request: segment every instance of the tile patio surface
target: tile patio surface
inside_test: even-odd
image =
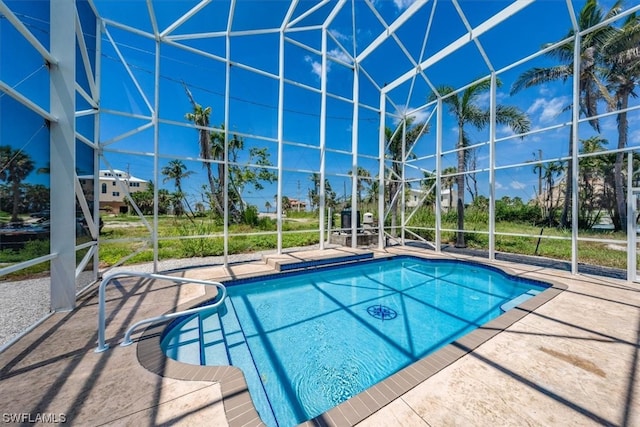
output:
[[[620,280],[581,275],[575,276],[557,270],[498,261],[490,263],[528,277],[562,283],[568,288],[533,311],[520,310],[522,318],[509,326],[489,325],[480,332],[490,339],[468,353],[459,349],[466,345],[464,340],[422,363],[418,362],[404,374],[371,389],[307,424],[312,425],[406,426],[533,425],[545,426],[640,425],[640,286]],[[177,285],[171,282],[126,277],[107,289],[107,338],[111,349],[95,354],[97,334],[97,289],[80,297],[76,311],[54,314],[0,355],[0,411],[5,423],[12,417],[35,417],[62,414],[71,425],[261,425],[248,399],[241,372],[236,368],[185,367],[179,363],[158,358],[153,344],[160,326],[134,335],[137,342],[127,348],[118,346],[127,328],[136,321],[197,303],[212,296],[200,285]],[[227,270],[220,266],[189,269],[175,274],[206,280],[221,280],[276,272],[275,261],[234,264]],[[427,257],[437,256],[431,251],[398,246],[384,253],[414,253]],[[291,255],[305,260],[331,255],[327,252],[298,252]],[[422,381],[420,372],[431,369],[433,375]],[[453,355],[459,359],[446,367],[446,358]],[[441,254],[441,258],[454,258],[449,254]],[[370,413],[375,405],[383,408]]]

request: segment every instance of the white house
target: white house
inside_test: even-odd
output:
[[[127,172],[115,169],[113,171],[109,170],[99,170],[99,209],[107,211],[111,213],[126,213],[128,209],[125,197],[125,191],[132,193],[146,190],[150,182],[131,175]],[[93,175],[78,176],[83,188],[93,186]],[[120,186],[117,182],[120,181]]]

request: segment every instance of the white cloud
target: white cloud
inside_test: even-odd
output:
[[[352,36],[350,35],[345,34],[337,30],[333,29],[332,29],[329,31],[337,40],[342,41],[348,41],[352,40]]]
[[[628,142],[634,145],[639,144],[640,144],[640,130],[635,130],[629,134],[629,140]]]
[[[393,0],[393,5],[394,3],[395,8],[401,11],[407,8],[417,0]],[[391,2],[388,0],[373,0],[373,4],[379,9],[385,4]]]
[[[352,64],[353,62],[352,58],[348,55],[341,49],[337,48],[335,48],[327,52],[327,56],[334,58],[340,61],[348,64]]]
[[[340,48],[335,48],[327,52],[327,56],[349,64],[353,64],[352,58],[347,55]],[[311,72],[321,79],[322,73],[322,65],[320,61],[314,60],[311,56],[307,55],[304,57],[304,61],[311,64]],[[327,75],[331,70],[332,61],[327,61]]]
[[[531,116],[538,114],[540,123],[548,123],[556,119],[569,102],[568,97],[562,96],[563,97],[551,98],[553,99],[540,98],[536,99],[526,112]]]
[[[547,97],[553,94],[551,90],[548,86],[544,85],[541,85],[539,89],[539,94],[545,97]]]
[[[515,180],[510,183],[510,188],[517,190],[521,190],[525,188],[526,188],[526,184],[525,184]]]
[[[410,114],[414,119],[414,123],[422,122],[427,120],[430,114],[430,112],[426,110],[421,110]],[[413,110],[413,108],[402,105],[398,105],[398,109],[395,113],[403,117],[408,112]],[[394,124],[399,123],[400,119],[395,119]]]
[[[402,10],[406,9],[407,8],[417,0],[393,0],[393,2],[397,9]]]
[[[511,136],[516,135],[508,125],[501,125],[497,127],[496,132],[496,136],[499,138]]]
[[[498,190],[506,188],[501,184],[499,183],[501,182],[496,181],[495,184],[495,189]]]
[[[314,74],[319,78],[321,78],[322,74],[322,64],[319,62],[314,60],[311,56],[307,55],[304,59],[307,63],[311,64],[312,70],[311,70],[313,74]],[[330,67],[328,62],[327,67],[327,71],[328,73]]]

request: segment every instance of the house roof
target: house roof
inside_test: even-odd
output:
[[[115,181],[117,177],[128,182],[148,183],[149,181],[131,175],[125,171],[114,169],[113,171],[109,170],[99,170],[100,181]],[[93,179],[93,175],[84,175],[77,177],[80,179]]]

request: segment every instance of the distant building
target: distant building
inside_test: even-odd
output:
[[[425,199],[429,192],[421,188],[411,188],[408,192],[406,203],[406,207],[410,208],[414,208],[420,205],[421,201],[423,205],[426,203]],[[456,203],[457,193],[455,189],[443,188],[441,191],[441,210],[448,212]]]
[[[301,200],[293,199],[289,198],[290,210],[293,211],[306,211],[306,206],[307,208],[306,202]]]
[[[126,201],[126,194],[122,189],[123,185],[130,194],[148,189],[149,181],[138,178],[124,171],[115,169],[113,172],[109,170],[99,170],[99,209],[111,213],[125,213],[129,210]],[[78,176],[83,188],[93,186],[93,175]],[[118,185],[118,179],[121,185]]]

